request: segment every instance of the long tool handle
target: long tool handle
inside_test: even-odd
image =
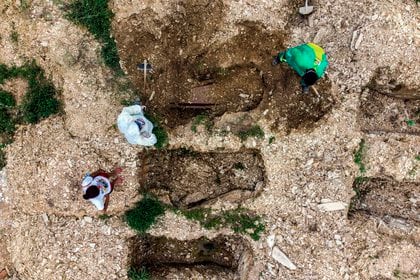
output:
[[[146,96],[146,85],[147,69],[147,61],[145,58],[144,63],[144,88],[143,93],[144,91],[144,96]]]

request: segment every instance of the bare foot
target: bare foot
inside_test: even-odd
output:
[[[117,176],[124,170],[120,167],[116,167],[112,173],[114,176]]]
[[[121,177],[117,177],[113,182],[114,187],[115,186],[118,185],[122,185],[122,184],[124,181],[125,180]]]

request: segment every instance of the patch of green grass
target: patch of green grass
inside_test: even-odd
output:
[[[11,93],[7,91],[1,90],[0,91],[0,108],[6,107],[14,107],[16,106],[16,102],[15,99]]]
[[[359,142],[359,147],[354,153],[354,161],[359,168],[360,173],[363,174],[366,172],[366,167],[364,163],[363,162],[365,154],[366,148],[364,139],[361,139],[360,144]]]
[[[409,127],[412,127],[416,125],[414,124],[416,124],[414,120],[410,119],[406,119],[404,120]]]
[[[92,33],[96,39],[102,43],[101,55],[106,65],[112,69],[116,74],[123,74],[119,62],[119,57],[116,44],[111,35],[111,22],[114,15],[108,7],[109,0],[77,0],[67,5],[67,18],[76,23],[86,27],[90,33]]]
[[[54,85],[48,80],[46,78],[43,70],[32,61],[31,63],[27,63],[20,67],[13,66],[11,67],[1,64],[0,67],[0,84],[3,84],[5,80],[18,77],[28,80],[28,91],[26,92],[19,110],[24,121],[28,123],[36,123],[45,118],[51,115],[58,113],[60,109],[60,103],[56,97],[56,91]]]
[[[226,211],[224,214],[224,218],[227,224],[229,224],[232,229],[237,233],[245,234],[249,234],[253,240],[259,240],[261,234],[265,229],[265,225],[261,221],[261,217],[247,213],[242,209],[239,208],[231,211]]]
[[[156,199],[146,194],[141,201],[137,202],[137,203],[133,209],[128,210],[125,214],[125,219],[129,226],[140,233],[144,233],[157,221],[158,217],[164,214],[165,210],[164,205]]]
[[[111,218],[113,216],[111,215],[106,214],[102,214],[97,217],[101,220],[107,220]]]
[[[20,7],[21,11],[25,11],[29,9],[30,5],[29,0],[20,0]]]
[[[241,162],[236,162],[233,166],[234,169],[240,170],[244,170],[245,168],[244,164]]]
[[[418,161],[420,161],[420,155],[418,155],[414,158]]]
[[[394,277],[399,278],[401,277],[401,271],[398,269],[394,269],[393,274]]]
[[[191,131],[195,133],[197,132],[197,127],[202,124],[204,124],[205,128],[209,133],[212,129],[214,125],[214,124],[210,119],[208,115],[204,114],[198,114],[193,120],[191,126]]]
[[[271,144],[275,142],[275,137],[273,136],[272,135],[269,139],[268,143]]]
[[[197,209],[185,210],[181,210],[181,213],[189,220],[200,221],[204,221],[211,212],[211,210],[207,208],[195,208]]]
[[[128,275],[129,279],[134,280],[150,280],[151,278],[150,274],[149,273],[145,267],[143,267],[139,270],[135,269],[134,267],[130,267],[130,268],[128,271]]]
[[[256,215],[250,213],[245,208],[239,208],[232,210],[223,211],[218,214],[214,214],[210,208],[197,208],[190,210],[183,210],[177,211],[185,216],[188,220],[194,220],[200,223],[200,225],[207,229],[218,229],[222,227],[230,227],[234,232],[242,234],[249,234],[251,238],[255,240],[259,240],[261,233],[265,230],[265,226],[260,217]]]
[[[145,117],[153,123],[154,127],[152,132],[154,133],[157,139],[157,143],[154,146],[158,149],[162,149],[168,145],[169,139],[168,133],[166,131],[163,127],[160,120],[156,116],[145,113]]]
[[[264,137],[264,132],[260,126],[259,125],[255,125],[250,128],[246,130],[240,131],[236,134],[241,140],[242,142],[247,140],[250,137],[260,138],[260,139]]]

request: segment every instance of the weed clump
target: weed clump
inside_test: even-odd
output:
[[[204,124],[205,128],[209,133],[212,129],[214,125],[214,124],[210,119],[208,115],[204,114],[198,114],[193,120],[191,126],[191,131],[195,133],[197,132],[197,127],[202,124]]]
[[[259,125],[255,125],[250,128],[246,130],[240,131],[236,134],[241,140],[242,142],[246,141],[249,137],[255,137],[260,139],[264,137],[264,132],[260,126]]]
[[[161,122],[158,118],[158,117],[145,113],[145,117],[152,122],[154,127],[152,132],[154,133],[157,139],[157,141],[155,145],[154,145],[157,149],[161,149],[165,147],[168,143],[169,141],[169,137],[166,131],[161,124]]]
[[[165,207],[156,199],[148,195],[145,195],[142,200],[139,201],[133,209],[129,210],[125,213],[125,219],[129,226],[140,233],[145,233],[156,221],[159,216],[163,215],[165,211]]]
[[[30,123],[36,123],[49,116],[59,112],[60,103],[56,97],[56,91],[54,86],[51,82],[47,80],[42,69],[33,61],[20,67],[13,66],[9,68],[5,65],[0,65],[0,84],[3,84],[5,80],[13,78],[22,78],[28,80],[28,90],[25,95],[22,103],[18,109],[18,115],[20,114],[25,122]],[[14,106],[10,98],[3,94],[1,101],[9,102],[7,106]]]
[[[134,280],[147,280],[151,279],[151,277],[149,273],[145,267],[143,267],[139,270],[135,269],[134,267],[130,267],[127,274],[128,274],[129,279]]]
[[[218,214],[212,213],[211,209],[207,208],[198,208],[190,210],[179,210],[187,219],[196,221],[200,223],[200,225],[207,229],[218,229],[221,227],[230,227],[234,232],[244,234],[249,234],[251,238],[255,240],[259,240],[261,233],[265,230],[265,226],[260,217],[256,215],[250,213],[246,209],[242,208],[238,208],[233,210],[229,210],[223,211]]]
[[[111,35],[111,21],[114,15],[108,7],[108,0],[77,0],[67,5],[67,16],[70,20],[87,28],[89,32],[93,34],[96,39],[102,42],[103,45],[101,51],[101,55],[105,64],[118,74],[122,74],[122,71],[119,62],[120,61],[116,44]]]

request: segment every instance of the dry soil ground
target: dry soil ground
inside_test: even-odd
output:
[[[111,0],[110,7],[115,14],[112,25],[126,77],[116,78],[101,60],[99,43],[83,28],[66,20],[62,7],[71,0],[2,0],[0,4],[0,63],[16,66],[34,58],[60,91],[64,113],[36,124],[18,127],[13,143],[7,147],[7,165],[0,173],[0,278],[8,274],[13,279],[126,279],[129,263],[149,256],[162,266],[148,265],[156,276],[177,279],[418,279],[420,258],[418,213],[420,172],[419,117],[420,59],[420,9],[414,0],[314,1],[315,11],[309,18],[302,18],[296,11],[303,1],[291,0],[182,0]],[[169,155],[184,147],[200,155],[187,163],[184,157],[175,158],[181,163],[173,170],[200,171],[199,181],[207,169],[211,183],[199,194],[190,177],[175,176],[161,183],[167,174],[149,174],[151,182],[166,184],[179,191],[185,180],[190,188],[181,194],[168,192],[168,200],[188,206],[187,197],[194,203],[209,199],[213,209],[230,209],[240,205],[262,216],[267,229],[259,241],[234,235],[231,230],[203,230],[199,225],[169,211],[140,241],[121,219],[122,214],[141,198],[137,190],[145,187],[139,175],[145,154],[157,157],[159,153],[129,145],[115,128],[115,120],[122,107],[121,101],[132,96],[128,84],[133,84],[150,110],[159,113],[170,132]],[[327,75],[317,87],[320,94],[300,95],[297,77],[286,67],[270,65],[272,55],[284,48],[311,41],[320,44],[327,52],[330,64]],[[110,169],[115,165],[124,166],[125,185],[112,193],[108,220],[99,219],[96,210],[82,199],[79,182],[85,172],[101,167]],[[358,193],[353,190],[355,178],[361,175],[353,159],[361,139],[365,139],[364,176],[375,179],[364,182]],[[266,136],[241,141],[235,133],[256,124],[263,128]],[[190,124],[196,115],[205,113],[213,119],[212,134],[201,124],[194,133]],[[155,72],[149,76],[145,86],[136,66],[146,58],[152,62]],[[18,80],[2,85],[18,96],[26,86]],[[242,178],[243,170],[232,168],[238,153],[244,166],[252,170]],[[247,184],[218,192],[222,177],[233,184]],[[252,193],[232,196],[228,199],[216,198],[230,189]],[[164,159],[152,158],[152,164],[162,164]],[[294,265],[285,263],[281,250]],[[216,168],[217,161],[224,157],[226,161]],[[406,119],[414,120],[416,124],[408,126]],[[255,157],[242,151],[255,151]],[[255,195],[257,184],[262,185]]]

